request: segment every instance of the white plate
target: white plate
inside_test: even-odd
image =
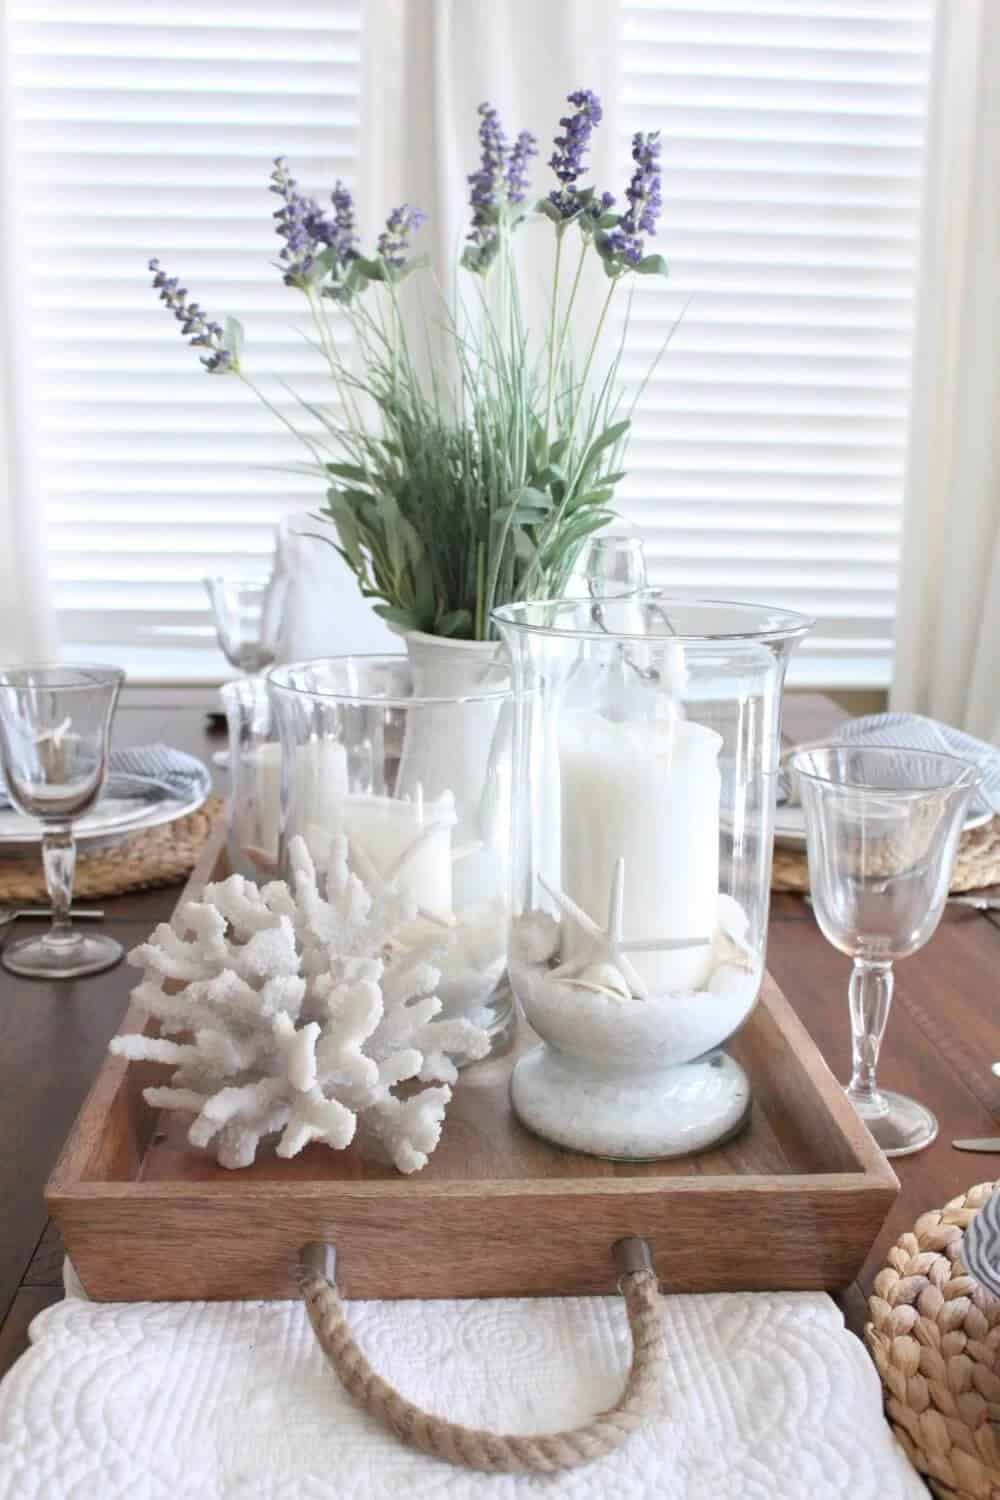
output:
[[[775,813],[775,846],[798,850],[806,850],[806,840],[804,810],[801,805],[777,805]],[[968,814],[963,824],[963,832],[981,826],[990,821],[993,815],[990,809]]]
[[[201,767],[203,775],[194,785],[180,792],[153,778],[119,773],[111,773],[104,795],[92,810],[73,824],[74,837],[79,847],[97,848],[118,842],[130,833],[168,823],[189,815],[203,805],[211,792],[211,779],[207,768]],[[0,851],[5,857],[35,854],[42,837],[43,826],[39,821],[25,817],[9,807],[0,807]]]

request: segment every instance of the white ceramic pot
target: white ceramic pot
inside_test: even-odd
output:
[[[495,849],[506,840],[509,824],[510,770],[497,764],[501,755],[509,761],[512,705],[495,700],[460,708],[446,702],[420,714],[418,735],[408,731],[404,739],[396,795],[415,795],[418,784],[425,798],[435,798],[449,790],[463,813],[453,835],[456,843],[470,846],[478,842]],[[403,636],[412,671],[414,695],[423,698],[476,696],[504,689],[509,674],[499,643],[448,639],[410,631]],[[476,901],[476,856],[470,853],[461,873],[469,901]]]
[[[452,790],[461,805],[470,800],[459,792],[482,786],[500,713],[500,704],[486,701],[473,712],[443,704],[431,714],[421,717],[434,727],[416,742],[411,735],[404,745],[399,776],[400,792],[410,793],[419,781],[426,796],[435,796],[444,789]],[[505,685],[507,672],[499,656],[501,649],[497,642],[454,640],[418,632],[406,632],[404,640],[412,671],[414,696],[424,698],[474,697]]]
[[[481,693],[502,684],[505,676],[502,647],[495,641],[474,641],[437,636],[419,631],[402,632],[414,677],[414,692],[422,696],[450,696]]]

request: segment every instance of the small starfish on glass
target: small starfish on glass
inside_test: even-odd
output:
[[[623,935],[624,907],[625,860],[621,856],[615,863],[610,890],[607,922],[603,928],[563,891],[551,886],[539,875],[539,883],[560,908],[565,919],[575,924],[588,940],[584,953],[559,965],[552,973],[552,979],[577,980],[590,969],[617,970],[632,996],[641,999],[648,999],[648,986],[627,956],[631,952],[674,951],[706,945],[712,940],[710,935],[694,938],[650,940],[636,939],[626,940]]]

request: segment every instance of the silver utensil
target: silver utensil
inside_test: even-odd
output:
[[[948,904],[961,906],[980,911],[1000,911],[1000,894],[994,889],[948,897]]]
[[[1000,1137],[984,1138],[959,1139],[952,1142],[953,1148],[963,1151],[988,1153],[993,1152],[1000,1152]]]

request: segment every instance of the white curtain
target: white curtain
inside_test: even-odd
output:
[[[0,666],[54,658],[57,641],[45,567],[39,491],[34,473],[35,441],[32,433],[30,409],[30,350],[24,347],[25,320],[21,312],[25,305],[21,216],[14,211],[20,199],[13,146],[13,97],[10,85],[7,6],[0,0],[0,263],[0,527]]]
[[[493,103],[511,140],[523,128],[538,138],[539,156],[533,161],[531,203],[557,184],[548,164],[560,117],[571,111],[565,96],[577,88],[591,89],[601,97],[606,117],[594,135],[585,182],[609,189],[620,199],[632,165],[617,147],[614,108],[617,92],[619,0],[376,0],[366,0],[360,184],[367,240],[375,237],[388,210],[404,201],[419,207],[430,216],[418,246],[429,255],[437,284],[451,301],[472,280],[464,271],[456,284],[456,267],[469,223],[467,176],[479,166],[478,106]],[[528,328],[536,328],[548,309],[550,225],[539,222],[521,233],[520,278]],[[578,302],[584,324],[590,299],[586,285]],[[601,272],[595,266],[595,292],[603,293]],[[428,352],[435,361],[445,357],[440,345]],[[441,324],[427,304],[431,329]]]
[[[1000,741],[1000,207],[1000,4],[995,0],[941,0],[935,46],[913,400],[892,707],[924,712],[985,738]]]

